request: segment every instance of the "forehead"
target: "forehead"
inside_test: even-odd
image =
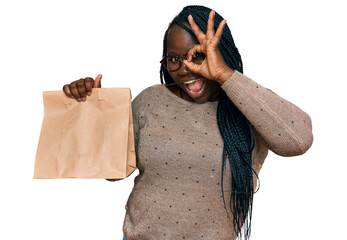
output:
[[[189,33],[178,25],[174,24],[169,30],[167,36],[167,54],[179,54],[179,55],[187,53],[194,45],[198,44],[198,42],[195,37],[194,37]]]

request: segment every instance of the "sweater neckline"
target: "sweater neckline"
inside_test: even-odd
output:
[[[166,92],[166,96],[167,95],[176,101],[181,103],[185,105],[193,106],[197,106],[214,105],[218,105],[218,101],[208,101],[204,103],[200,103],[188,101],[179,97],[170,91],[165,84],[159,84],[160,87],[164,89],[164,92]]]

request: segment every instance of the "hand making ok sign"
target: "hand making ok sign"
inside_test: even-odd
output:
[[[187,60],[184,60],[184,63],[188,68],[191,72],[199,74],[208,79],[216,81],[222,84],[232,75],[234,71],[229,68],[224,61],[219,51],[218,46],[222,35],[226,20],[221,21],[215,33],[214,28],[214,21],[215,11],[212,10],[209,15],[206,34],[204,34],[196,23],[191,15],[188,16],[188,20],[190,25],[196,36],[200,44],[196,45],[190,49],[187,55]],[[206,57],[202,64],[200,65],[191,62],[192,57],[196,52],[203,53]]]

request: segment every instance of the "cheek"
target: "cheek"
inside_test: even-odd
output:
[[[176,84],[178,84],[177,75],[177,73],[175,72],[169,72],[170,77],[171,77]]]

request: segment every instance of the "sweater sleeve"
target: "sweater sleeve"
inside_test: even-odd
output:
[[[264,141],[265,146],[275,153],[282,156],[296,156],[304,153],[309,149],[312,144],[313,140],[311,119],[309,115],[293,104],[280,97],[270,90],[263,87],[236,70],[231,77],[221,86],[231,100],[245,116]]]

